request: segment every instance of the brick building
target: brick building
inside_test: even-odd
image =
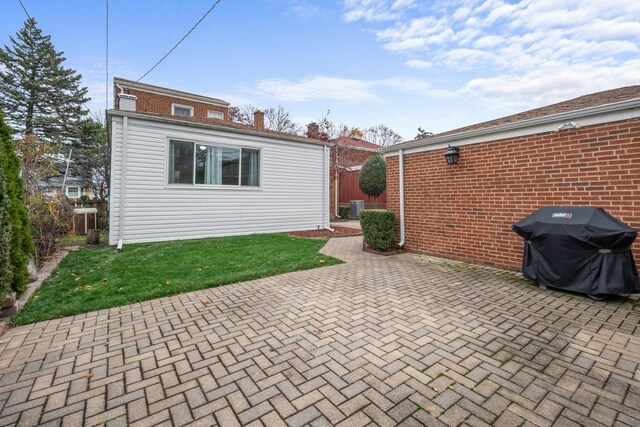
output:
[[[196,119],[206,118],[224,120],[229,120],[229,103],[219,99],[137,82],[116,77],[114,81],[114,109],[119,110],[132,111],[140,113],[148,113],[180,117],[192,117]]]
[[[592,94],[518,114],[434,135],[425,139],[404,142],[384,149],[387,166],[387,207],[398,215],[398,236],[409,250],[454,259],[514,269],[520,269],[523,241],[511,231],[511,225],[541,206],[577,205],[601,207],[633,228],[640,229],[640,86],[632,86]],[[460,148],[458,164],[448,165],[443,155],[449,145]],[[640,244],[636,243],[634,253],[637,262],[640,258]]]

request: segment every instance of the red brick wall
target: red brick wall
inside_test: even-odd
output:
[[[127,93],[137,96],[136,107],[136,112],[147,112],[166,115],[172,115],[172,104],[177,104],[186,106],[190,106],[194,108],[194,117],[199,118],[207,118],[208,110],[214,110],[222,112],[226,121],[228,118],[228,110],[226,107],[193,101],[189,101],[184,99],[171,97],[166,95],[151,93],[134,89],[128,89]]]
[[[460,162],[454,166],[446,165],[442,150],[405,155],[405,241],[408,250],[454,259],[514,269],[520,269],[523,246],[522,239],[511,231],[511,225],[541,206],[556,205],[598,206],[634,228],[640,230],[640,119],[604,124],[556,133],[552,132],[460,147]],[[387,158],[387,207],[399,216],[398,157]],[[640,242],[633,246],[636,263],[640,260]]]

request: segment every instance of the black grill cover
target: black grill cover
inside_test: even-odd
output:
[[[522,268],[524,277],[531,279],[545,285],[588,294],[623,294],[640,293],[640,283],[636,266],[630,248],[638,233],[600,208],[590,207],[542,207],[512,226],[513,231],[525,239],[524,255]]]

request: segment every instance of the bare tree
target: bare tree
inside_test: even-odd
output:
[[[364,139],[375,144],[385,147],[402,142],[405,139],[400,135],[385,125],[381,124],[369,128],[364,131]]]
[[[276,108],[272,107],[268,108],[264,111],[265,115],[265,127],[271,130],[298,135],[302,133],[302,126],[292,120],[289,112],[285,110],[282,106],[278,105]]]
[[[233,106],[229,108],[229,114],[230,120],[239,123],[248,125],[253,126],[254,122],[254,112],[258,110],[258,108],[252,104],[248,104],[241,107],[237,107]]]

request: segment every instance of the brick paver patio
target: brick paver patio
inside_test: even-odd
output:
[[[359,252],[361,237],[333,238],[323,250],[349,262],[341,265],[294,273],[14,328],[0,338],[0,424],[42,425],[182,425],[193,423],[200,425],[406,425],[640,425],[640,309],[627,302],[594,302],[580,296],[540,290],[511,274],[409,254],[384,257]]]

